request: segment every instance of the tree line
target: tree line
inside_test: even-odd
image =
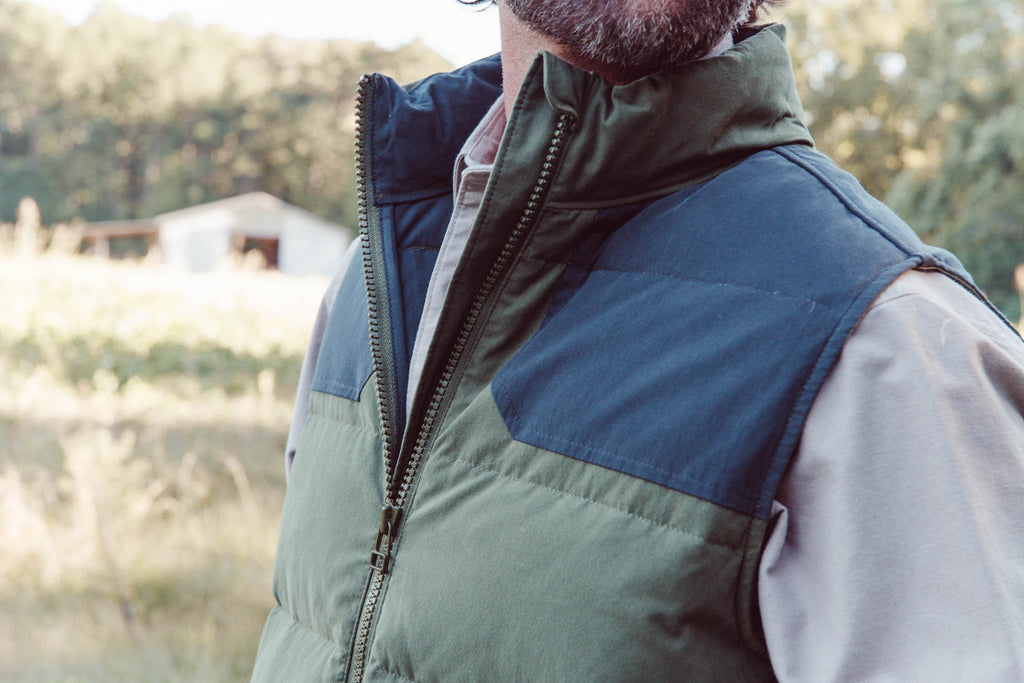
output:
[[[261,189],[331,220],[352,226],[357,212],[352,187],[353,102],[356,82],[364,71],[385,71],[408,81],[452,65],[418,42],[393,50],[351,41],[297,41],[276,37],[248,38],[218,27],[200,28],[182,16],[157,23],[136,17],[105,3],[81,26],[70,26],[57,15],[24,2],[0,0],[0,221],[13,221],[22,196],[35,197],[46,225],[74,219],[101,220],[141,218],[244,192]]]
[[[1024,261],[1024,5],[1017,0],[793,0],[778,13],[790,27],[790,45],[811,130],[817,145],[860,179],[870,191],[886,202],[929,242],[954,250],[991,298],[1014,320],[1020,315],[1020,299],[1014,285],[1014,268]]]
[[[351,141],[354,85],[361,73],[380,70],[406,82],[452,66],[418,42],[390,51],[368,43],[247,38],[218,27],[199,28],[183,17],[152,23],[105,4],[82,26],[68,26],[59,16],[17,0],[0,0],[0,221],[12,221],[22,196],[35,197],[46,224],[80,218],[91,220],[139,218],[251,190],[264,190],[331,220],[351,225],[355,218]],[[1012,271],[1024,256],[1024,7],[1015,0],[791,0],[774,14],[789,26],[789,41],[808,122],[817,145],[903,216],[927,241],[954,249],[989,294],[1010,316],[1020,315]]]

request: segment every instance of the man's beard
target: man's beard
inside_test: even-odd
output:
[[[564,56],[581,66],[612,74],[617,82],[628,82],[668,67],[694,60],[705,55],[734,28],[745,22],[755,3],[751,0],[504,0],[509,10],[523,23],[556,43],[565,51]]]

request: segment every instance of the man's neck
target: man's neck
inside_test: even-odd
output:
[[[621,72],[609,65],[601,64],[581,63],[572,57],[566,49],[522,22],[507,8],[504,2],[498,1],[503,77],[503,94],[506,117],[510,117],[512,108],[520,86],[537,53],[541,51],[547,51],[579,67],[596,73],[609,82],[615,84],[629,83],[629,79],[623,77]],[[705,57],[714,56],[733,46],[731,34],[726,34],[723,38]]]
[[[558,46],[549,39],[536,32],[518,19],[503,3],[499,1],[498,5],[501,42],[503,92],[506,116],[509,117],[520,86],[536,54],[543,50],[561,56]]]
[[[611,83],[620,84],[628,82],[612,66],[601,64],[582,63],[571,55],[566,49],[522,22],[502,2],[498,3],[503,75],[503,87],[506,116],[510,115],[515,98],[526,73],[538,52],[547,51],[576,66],[597,73]]]

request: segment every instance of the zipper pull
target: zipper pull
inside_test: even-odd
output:
[[[388,574],[392,558],[391,550],[397,531],[402,512],[402,508],[386,503],[382,506],[380,523],[375,545],[370,557],[370,566],[382,574]]]

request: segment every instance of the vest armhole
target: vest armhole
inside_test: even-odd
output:
[[[739,577],[736,595],[736,618],[740,635],[746,648],[756,656],[765,657],[769,655],[761,618],[758,595],[758,580],[761,555],[771,527],[771,522],[751,517],[743,545]]]
[[[757,584],[762,551],[771,527],[770,511],[778,486],[798,448],[800,436],[814,400],[838,359],[846,340],[876,297],[901,274],[921,264],[923,257],[911,255],[883,269],[854,299],[829,336],[800,391],[799,396],[780,436],[773,449],[770,464],[758,496],[756,513],[751,520],[745,541],[737,590],[736,618],[745,645],[756,655],[768,655],[759,609]]]

